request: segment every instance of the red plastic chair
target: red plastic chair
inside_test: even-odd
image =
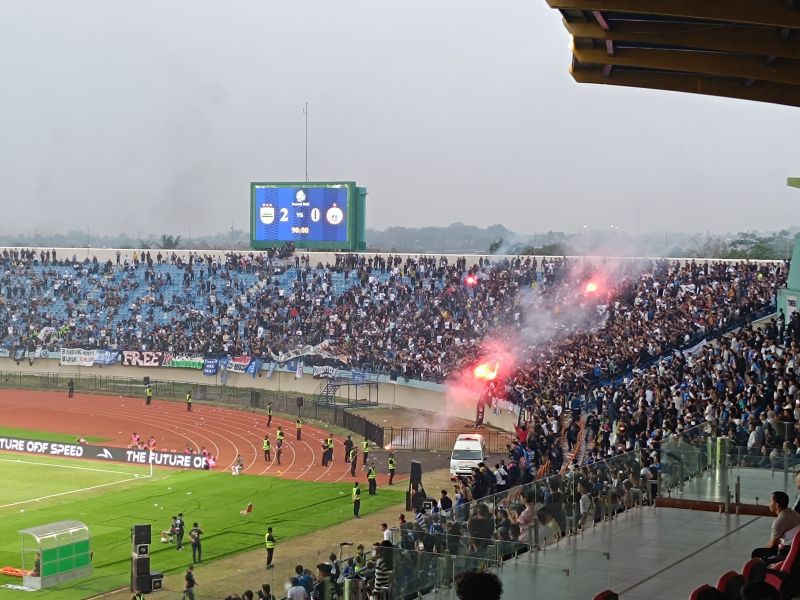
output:
[[[594,596],[593,600],[619,600],[618,594],[610,590],[604,590]]]
[[[740,590],[745,583],[745,578],[740,574],[734,571],[730,571],[723,574],[718,580],[716,586],[717,590],[725,594],[728,600],[740,600]]]
[[[706,584],[694,590],[690,596],[690,600],[728,600],[726,595],[714,587]]]

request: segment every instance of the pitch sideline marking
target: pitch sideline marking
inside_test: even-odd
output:
[[[148,479],[149,477],[134,477],[113,482],[101,484],[84,488],[62,492],[8,504],[0,505],[0,509],[6,508],[39,501],[52,498],[91,490],[110,486],[132,481],[139,481],[142,479]]]
[[[0,458],[0,462],[18,463],[41,466],[79,470],[95,472],[109,473],[123,475],[137,475],[134,473],[95,468],[70,465],[65,465],[43,462],[45,463],[18,459],[12,459]],[[143,474],[136,478],[149,478],[150,474]]]

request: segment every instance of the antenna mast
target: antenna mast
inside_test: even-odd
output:
[[[308,106],[309,102],[305,102],[303,113],[305,117],[305,181],[308,182],[309,180],[308,165]]]

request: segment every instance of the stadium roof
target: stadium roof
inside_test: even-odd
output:
[[[800,106],[800,0],[547,0],[548,4],[562,13],[566,27],[573,37],[573,59],[570,71],[577,82],[626,86],[686,92]]]

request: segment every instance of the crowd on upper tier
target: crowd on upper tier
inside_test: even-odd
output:
[[[301,346],[329,342],[329,351],[354,367],[404,378],[439,382],[483,354],[486,338],[514,339],[521,364],[494,392],[515,402],[554,402],[568,393],[584,391],[594,380],[624,371],[688,343],[692,338],[725,327],[773,303],[787,271],[785,263],[682,262],[661,260],[606,260],[599,263],[581,259],[521,257],[480,259],[473,265],[463,258],[339,254],[332,264],[311,264],[311,258],[288,247],[266,253],[189,254],[188,258],[167,250],[120,251],[106,262],[58,255],[55,250],[4,250],[0,255],[0,345],[5,347],[45,345],[169,351],[173,353],[248,355],[269,358]],[[597,281],[590,293],[585,284]]]
[[[691,353],[677,353],[624,380],[595,389],[589,395],[591,411],[586,425],[589,447],[585,460],[590,463],[621,451],[638,447],[647,449],[654,459],[660,459],[661,441],[671,434],[691,435],[691,441],[708,436],[728,436],[736,450],[731,451],[731,461],[748,466],[782,467],[800,465],[800,314],[793,312],[788,319],[780,311],[776,317],[759,327],[746,326],[730,335],[715,340]]]

